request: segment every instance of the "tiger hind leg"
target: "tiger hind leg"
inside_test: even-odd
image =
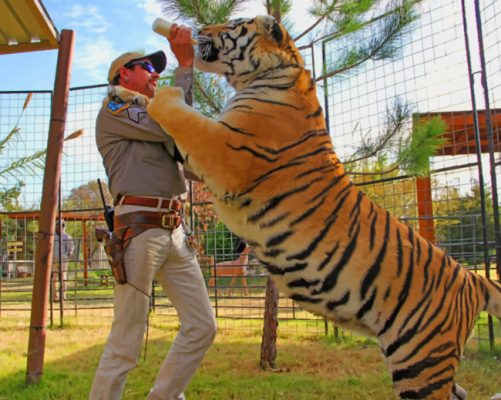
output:
[[[459,364],[456,349],[451,349],[447,344],[435,346],[428,344],[424,346],[421,342],[420,351],[407,354],[403,351],[397,351],[390,355],[391,347],[386,347],[387,362],[391,373],[395,390],[401,399],[451,400],[466,400],[466,391],[458,385],[454,383],[454,376]],[[419,347],[412,346],[407,350],[412,350]]]

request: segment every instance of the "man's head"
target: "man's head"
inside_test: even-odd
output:
[[[57,218],[55,228],[58,233],[60,230],[60,228],[63,232],[65,228],[65,223],[64,219],[59,220]]]
[[[159,51],[146,55],[136,52],[131,52],[125,53],[118,57],[111,63],[108,75],[108,80],[111,85],[120,85],[130,90],[136,91],[150,98],[154,96],[158,78],[160,73],[165,69],[166,63],[166,57],[164,51]]]

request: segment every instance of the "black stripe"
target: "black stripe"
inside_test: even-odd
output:
[[[297,263],[291,266],[279,267],[268,262],[267,262],[260,260],[263,265],[267,269],[270,274],[277,275],[284,275],[291,272],[295,272],[300,271],[304,269],[309,265],[305,262],[301,263]]]
[[[264,256],[268,258],[275,258],[279,255],[285,252],[284,251],[283,249],[273,249],[264,252]]]
[[[290,212],[286,212],[286,213],[281,214],[266,222],[263,222],[259,224],[260,228],[266,228],[274,226],[276,223],[280,222],[286,218],[290,215]]]
[[[326,305],[327,308],[331,311],[335,308],[337,307],[348,303],[350,296],[350,290],[346,291],[342,298],[338,300],[329,301]]]
[[[291,236],[293,232],[291,231],[285,231],[271,237],[266,243],[266,247],[271,247],[276,246],[284,242],[287,238]]]
[[[442,261],[439,269],[439,273],[435,286],[435,290],[442,286],[442,278],[443,278],[446,265],[446,264],[448,260],[448,256],[444,253],[442,255]]]
[[[359,310],[356,315],[358,319],[361,319],[365,314],[371,310],[374,304],[377,294],[377,287],[373,289],[371,297],[369,298],[367,302],[365,302]]]
[[[400,229],[397,228],[397,277],[400,277],[403,267],[403,244],[401,236]]]
[[[305,163],[304,161],[296,161],[293,163],[290,162],[286,164],[283,164],[270,170],[269,170],[264,174],[257,178],[253,181],[254,184],[246,189],[245,191],[240,194],[240,196],[245,195],[251,192],[262,183],[269,179],[273,174],[274,173],[285,169],[290,168],[301,165]],[[273,160],[276,161],[278,160]]]
[[[289,282],[287,285],[289,288],[300,287],[308,288],[312,286],[316,285],[321,282],[320,281],[319,279],[310,280],[308,281],[303,278]]]
[[[416,240],[416,264],[419,265],[421,258],[421,242],[420,240]]]
[[[299,294],[291,294],[293,295],[289,296],[291,299],[300,302],[306,302],[316,304],[321,302],[322,300],[323,299],[314,298]]]
[[[433,298],[430,295],[433,289],[434,281],[435,278],[432,278],[432,282],[427,291],[423,296],[422,300],[416,303],[415,307],[408,314],[406,318],[399,328],[398,335],[400,336],[412,318],[414,318],[421,308],[420,316],[417,320],[417,322],[414,327],[416,329],[420,329],[420,324],[422,320],[428,311],[428,310],[432,303]],[[426,300],[426,306],[422,306]]]
[[[335,154],[332,149],[332,147],[330,144],[330,140],[329,142],[325,141],[317,145],[321,146],[319,145],[329,144],[330,146],[328,147],[319,147],[312,151],[308,153],[304,153],[296,157],[291,160],[292,162],[298,160],[309,158],[316,155],[324,153],[329,154]]]
[[[284,152],[300,145],[306,142],[310,139],[325,136],[330,138],[330,137],[326,129],[321,129],[319,130],[311,130],[306,132],[302,135],[300,139],[295,142],[282,147],[277,149],[274,149],[266,146],[262,146],[258,145],[258,147],[272,155],[276,155]]]
[[[339,242],[336,242],[333,249],[325,254],[327,256],[318,267],[317,270],[320,271],[328,264],[337,251],[339,247]]]
[[[255,89],[257,90],[262,89],[283,90],[287,90],[295,86],[296,82],[296,79],[292,81],[279,84],[273,84],[275,85],[267,84],[257,84],[249,86],[247,89]]]
[[[373,249],[376,236],[375,228],[378,217],[378,213],[375,213],[370,225],[370,234],[369,241],[370,239],[369,248],[371,250]]]
[[[272,199],[268,201],[265,207],[264,207],[258,212],[248,217],[248,222],[256,222],[260,219],[264,217],[268,212],[276,208],[283,201],[289,197],[295,194],[302,192],[310,187],[310,183],[306,184],[296,188],[289,191],[273,197]]]
[[[252,137],[257,136],[242,129],[234,127],[225,122],[221,120],[220,121],[216,121],[225,126],[232,131],[243,135]]]
[[[358,235],[360,231],[360,227],[358,227],[352,239],[346,248],[343,254],[338,262],[327,276],[324,281],[321,288],[313,292],[312,294],[317,294],[331,290],[337,283],[340,274],[349,261],[356,247],[357,243]]]
[[[318,235],[314,238],[306,248],[300,252],[292,255],[287,256],[287,260],[297,259],[302,260],[308,258],[327,234],[336,220],[338,215],[338,211],[340,210],[344,203],[347,197],[352,193],[346,192],[345,196],[339,200],[337,205],[333,211],[327,219],[325,225]]]
[[[414,337],[421,332],[420,326],[424,318],[424,316],[428,310],[430,306],[431,302],[428,302],[427,306],[423,309],[421,313],[413,327],[409,329],[404,333],[402,334],[403,327],[400,328],[398,334],[399,336],[391,344],[387,346],[385,353],[386,356],[390,356],[396,352],[401,346],[410,342]],[[405,323],[406,325],[410,319],[415,315],[410,312]],[[416,308],[419,309],[422,305],[420,301]],[[415,308],[414,312],[418,311]]]
[[[408,297],[410,288],[411,287],[414,271],[414,263],[413,252],[410,252],[409,263],[405,281],[403,286],[399,294],[398,301],[397,305],[395,306],[391,315],[386,321],[385,325],[382,330],[378,331],[378,336],[382,335],[389,330],[395,321],[402,308]],[[413,244],[413,231],[409,227],[409,241]]]
[[[431,264],[433,260],[433,246],[428,241],[428,258],[424,266],[423,267],[424,276],[422,292],[424,293],[426,289],[427,283],[428,285],[429,275],[429,269]]]
[[[315,201],[320,197],[324,196],[326,194],[343,179],[346,175],[344,173],[342,174],[337,176],[332,179],[324,189],[323,189],[317,194],[311,198],[308,202],[311,203]],[[350,181],[347,185],[336,194],[335,201],[338,198],[353,185],[354,184]]]
[[[437,390],[450,383],[453,378],[449,377],[439,381],[434,382],[419,390],[412,391],[408,391],[400,392],[399,394],[402,399],[424,399]]]
[[[453,349],[448,353],[440,356],[432,357],[428,356],[421,360],[403,369],[393,371],[392,376],[393,382],[401,381],[401,380],[414,378],[418,376],[423,372],[437,365],[442,362],[447,360],[454,356],[455,349]]]
[[[442,334],[442,329],[444,333],[449,330],[451,326],[444,326],[444,321],[437,321],[435,326],[424,338],[421,334],[417,339],[423,338],[420,342],[416,343],[413,350],[407,353],[405,357],[397,361],[397,363],[405,363],[421,352],[423,351],[423,347],[428,343],[432,342],[438,336],[440,337]],[[450,316],[448,313],[444,313],[444,309],[441,309],[440,315]],[[422,331],[426,330],[423,326]],[[448,312],[450,311],[451,307],[449,307]]]
[[[370,202],[370,209],[368,214],[368,218],[369,220],[371,216],[374,211],[375,207],[374,206],[374,202]]]
[[[322,108],[320,105],[315,112],[311,113],[306,115],[306,119],[314,118],[320,116],[322,113]]]
[[[306,219],[317,210],[318,210],[321,205],[325,202],[326,197],[325,196],[315,205],[314,205],[307,209],[307,211],[292,221],[290,225],[292,227]]]
[[[457,264],[453,267],[454,269],[454,271],[452,276],[450,280],[444,288],[445,292],[448,292],[454,283],[457,279],[459,272],[462,267]]]
[[[246,151],[252,154],[254,157],[259,158],[271,163],[276,161],[278,160],[270,158],[263,154],[259,153],[256,151],[252,149],[247,146],[241,146],[237,147],[232,145],[226,142],[226,146],[235,151]]]
[[[295,177],[294,179],[299,179],[303,178],[308,175],[319,172],[324,173],[333,172],[337,170],[339,168],[335,165],[337,164],[341,164],[338,162],[334,164],[325,165],[320,167],[316,167],[305,171]]]
[[[249,100],[280,106],[285,107],[292,108],[296,110],[302,110],[305,108],[303,107],[298,107],[294,105],[268,99],[263,99],[255,97],[239,96],[238,98],[234,99],[234,103],[235,102],[242,100]]]
[[[351,237],[354,229],[356,225],[358,225],[359,221],[360,209],[360,205],[363,198],[364,197],[363,192],[359,191],[357,195],[357,199],[349,215],[352,220],[350,223],[350,227],[348,232],[348,236]]]
[[[379,274],[381,270],[381,265],[386,255],[387,245],[389,241],[390,223],[390,216],[389,212],[386,212],[386,220],[384,237],[383,239],[383,243],[376,259],[372,265],[367,272],[362,282],[360,293],[360,299],[363,300],[370,287],[376,278]]]

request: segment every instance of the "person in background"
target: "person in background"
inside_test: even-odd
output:
[[[54,301],[59,301],[61,294],[66,300],[68,263],[74,252],[74,245],[72,237],[67,233],[65,231],[65,221],[61,219],[56,221],[54,242],[52,264],[52,297]],[[57,285],[61,281],[61,286]]]
[[[120,87],[136,92],[148,99],[154,96],[159,76],[166,66],[166,57],[162,50],[147,55],[136,52],[122,54],[111,63],[108,76],[111,87],[96,120],[96,141],[108,177],[110,191],[114,200],[114,233],[125,247],[122,264],[126,283],[114,285],[114,318],[109,336],[96,371],[89,398],[93,400],[118,400],[122,396],[128,372],[136,366],[146,328],[153,279],[159,282],[176,310],[180,323],[180,329],[159,371],[148,396],[149,400],[184,400],[184,391],[216,336],[216,321],[201,270],[182,226],[182,203],[179,199],[187,191],[181,161],[171,138],[148,116],[144,103],[134,98],[127,101],[120,97]],[[175,84],[183,88],[187,97],[191,97],[192,89],[194,53],[190,27],[173,25],[169,39],[170,47],[180,66],[175,71]]]

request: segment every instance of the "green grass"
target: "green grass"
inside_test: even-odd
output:
[[[295,400],[360,399],[383,400],[393,399],[391,380],[375,340],[348,335],[335,338],[331,336],[318,338],[279,335],[277,366],[281,372],[264,371],[259,368],[260,332],[257,328],[254,334],[231,331],[220,332],[186,393],[189,400],[239,400],[274,399]],[[27,329],[0,328],[0,400],[30,400],[34,399],[75,400],[86,399],[109,328],[101,327],[78,328],[69,326],[64,329],[53,329],[48,331],[44,375],[40,384],[31,386],[25,385],[26,355],[28,336]],[[129,374],[123,400],[144,399],[153,383],[158,369],[167,352],[176,331],[176,324],[167,325],[153,316],[146,360],[141,357],[138,367]],[[501,392],[499,373],[501,369],[501,350],[494,354],[471,347],[467,351],[456,380],[469,391],[469,399],[476,400],[489,399],[495,392]]]

